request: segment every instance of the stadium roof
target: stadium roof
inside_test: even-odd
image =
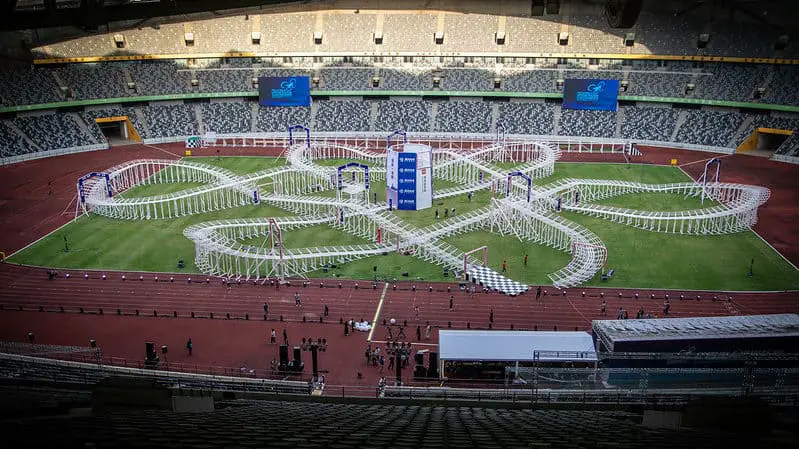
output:
[[[776,336],[793,337],[799,336],[799,314],[775,314],[769,315],[688,318],[675,318],[636,320],[608,320],[594,321],[592,326],[594,331],[606,348],[613,348],[614,342],[631,341],[658,340],[704,339],[772,337]]]
[[[439,334],[440,359],[451,361],[501,361],[505,362],[532,361],[534,352],[538,352],[539,360],[543,362],[560,362],[571,361],[592,362],[597,360],[592,336],[586,332],[491,331],[471,330],[442,330]]]

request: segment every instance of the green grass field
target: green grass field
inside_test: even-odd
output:
[[[616,270],[614,278],[605,284],[597,277],[588,284],[621,287],[652,287],[721,290],[779,290],[799,288],[799,273],[751,231],[732,235],[703,237],[652,233],[569,212],[564,217],[588,227],[605,242],[609,250],[608,267]],[[183,230],[191,224],[220,219],[280,216],[289,216],[287,212],[264,205],[237,208],[196,216],[154,221],[119,221],[97,216],[82,217],[10,258],[11,262],[62,268],[115,269],[137,271],[176,271],[177,260],[182,257],[186,263],[185,273],[195,273],[193,244],[183,236]],[[548,283],[547,275],[566,265],[571,257],[567,253],[483,230],[452,237],[446,240],[463,251],[484,245],[489,246],[489,266],[499,270],[503,259],[508,261],[508,277],[531,284]],[[340,265],[326,273],[320,271],[308,274],[313,277],[341,276],[346,278],[379,279],[399,278],[407,271],[410,279],[447,280],[441,268],[412,257],[390,253]],[[554,176],[535,180],[536,185],[544,185],[563,178],[593,178],[626,180],[653,183],[683,182],[690,179],[677,167],[613,164],[557,163]],[[604,200],[602,204],[653,211],[676,211],[703,207],[698,199],[669,194],[631,194]],[[291,248],[365,243],[362,239],[325,226],[314,226],[285,232],[285,246]],[[447,220],[457,220],[460,214],[489,204],[490,192],[484,190],[474,195],[472,203],[466,196],[435,201],[433,209],[418,212],[394,211],[398,216],[410,224],[421,227],[435,223],[434,210],[440,208],[442,221],[444,208],[456,207],[456,216]],[[240,175],[286,164],[283,159],[251,157],[210,157],[190,160],[221,166]],[[129,197],[162,194],[195,187],[194,183],[140,185],[124,194]],[[385,198],[385,182],[372,182],[372,190],[382,202]],[[240,241],[250,245],[265,245],[263,237]],[[451,183],[439,180],[434,185],[435,190],[451,187]],[[754,258],[754,276],[747,276],[750,260]],[[327,160],[324,165],[342,165],[340,160]],[[63,252],[65,235],[71,251]],[[529,255],[528,266],[521,263],[525,254]],[[505,170],[514,164],[501,164]],[[335,192],[322,192],[329,197]]]

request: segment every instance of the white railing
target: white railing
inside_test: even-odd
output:
[[[516,139],[545,141],[554,144],[567,146],[561,150],[569,152],[588,152],[593,151],[586,146],[601,145],[593,152],[613,152],[615,147],[622,147],[632,143],[642,146],[648,146],[687,150],[731,154],[735,152],[735,148],[691,144],[687,143],[641,140],[635,139],[583,137],[536,135],[507,134],[506,140],[511,141]],[[482,143],[496,141],[496,135],[489,133],[476,133],[414,132],[409,134],[409,140],[416,141],[423,141],[454,140],[462,142],[478,142]],[[339,141],[349,139],[369,140],[378,139],[383,146],[390,131],[382,132],[312,132],[310,140],[315,141],[334,139]],[[288,141],[288,132],[284,131],[269,132],[218,134],[216,139],[258,139],[283,140]],[[188,136],[169,137],[144,139],[145,144],[154,144],[180,142],[184,141]],[[304,141],[304,136],[295,140]],[[238,144],[234,146],[245,146]]]

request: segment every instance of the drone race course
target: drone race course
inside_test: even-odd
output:
[[[455,141],[425,141],[432,146],[435,186],[433,209],[415,212],[390,210],[385,201],[386,157],[380,141],[286,141],[283,153],[285,160],[269,160],[270,167],[248,173],[224,168],[226,157],[216,161],[136,159],[80,179],[78,211],[94,214],[63,229],[66,234],[79,235],[69,227],[82,225],[103,216],[120,226],[109,247],[148,236],[125,236],[125,222],[152,223],[150,237],[158,241],[157,230],[181,222],[187,225],[180,231],[194,246],[194,270],[207,274],[259,281],[268,278],[298,277],[328,273],[328,267],[365,261],[351,276],[364,279],[400,277],[401,272],[371,272],[387,258],[416,258],[426,262],[410,273],[413,278],[438,279],[443,271],[467,274],[489,288],[513,295],[526,291],[528,276],[519,276],[520,254],[531,253],[530,264],[542,269],[553,264],[538,258],[536,248],[549,247],[543,252],[562,265],[551,268],[540,282],[563,288],[599,282],[600,274],[612,268],[621,271],[626,250],[618,245],[609,245],[587,225],[603,219],[622,237],[633,228],[632,240],[644,244],[650,235],[659,254],[644,255],[691,266],[689,254],[671,254],[670,239],[707,248],[709,238],[746,239],[746,245],[762,244],[746,231],[757,222],[758,208],[769,199],[769,189],[757,186],[713,181],[707,183],[687,182],[649,183],[620,179],[581,179],[571,176],[581,164],[558,164],[568,177],[558,179],[555,163],[562,154],[556,145],[531,141],[497,140],[466,148]],[[623,206],[636,198],[654,200],[648,211]],[[36,263],[36,245],[20,253],[19,263]],[[718,257],[723,259],[730,240],[716,242]],[[796,287],[795,273],[775,289]],[[70,262],[68,252],[61,265],[66,268],[92,268]],[[504,275],[498,267],[505,258],[512,267]],[[457,201],[455,215],[447,218],[443,212]],[[485,245],[492,262],[487,265],[480,249]],[[172,263],[187,254],[168,254]],[[292,240],[317,244],[300,248]],[[256,158],[246,158],[245,164],[257,167]],[[633,278],[628,286],[648,286]],[[765,264],[779,280],[781,271]],[[441,219],[431,218],[441,205]],[[672,167],[649,167],[655,169],[680,171]],[[105,250],[94,248],[100,260]],[[72,253],[80,255],[80,241]],[[682,173],[668,179],[686,179]],[[206,217],[221,218],[211,221],[198,221]],[[710,273],[713,267],[697,267]],[[141,267],[112,267],[133,270]]]

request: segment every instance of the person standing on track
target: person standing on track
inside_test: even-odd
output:
[[[536,292],[536,300],[540,300],[541,296],[542,289],[541,286],[538,286]]]
[[[430,338],[431,330],[431,326],[429,321],[428,320],[427,325],[425,331],[425,340],[429,340]]]
[[[502,271],[504,274],[507,270],[507,267],[506,260],[503,260],[502,265]]]
[[[189,338],[186,344],[186,346],[189,356],[193,355],[192,354],[193,348],[193,343],[191,338]]]
[[[454,297],[455,296],[451,295],[449,301],[449,310],[453,310],[454,306]]]
[[[273,327],[271,330],[270,339],[270,344],[276,344],[276,331]]]

